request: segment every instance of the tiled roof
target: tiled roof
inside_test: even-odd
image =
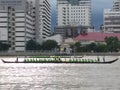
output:
[[[120,41],[120,33],[109,33],[95,32],[90,32],[85,35],[80,35],[75,38],[76,40],[81,41],[105,41],[105,37],[112,37],[110,36],[117,37]]]

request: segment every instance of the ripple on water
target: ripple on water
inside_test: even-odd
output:
[[[109,65],[93,65],[69,64],[10,64],[0,65],[0,90],[120,90],[120,61],[117,61],[119,62]]]

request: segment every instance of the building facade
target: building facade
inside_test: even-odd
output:
[[[76,25],[81,26],[79,25],[86,26],[91,26],[91,0],[58,0],[57,5],[57,26],[61,26],[72,25]]]
[[[7,29],[7,34],[6,35],[8,44],[10,44],[10,51],[23,51],[25,50],[25,46],[27,41],[33,38],[33,33],[36,31],[33,31],[33,19],[31,13],[31,9],[29,9],[33,6],[30,3],[25,0],[10,0],[12,1],[8,0],[0,0],[0,30],[1,30],[6,32]]]
[[[50,36],[51,32],[51,8],[50,1],[48,0],[36,0],[35,3],[35,23],[36,31],[35,36],[36,34],[36,40],[38,43],[42,43],[42,42],[45,38]]]
[[[106,32],[120,32],[120,0],[115,0],[113,6],[113,8],[111,9],[105,9],[104,12],[104,17],[103,28],[104,26],[103,31]]]
[[[67,25],[69,26],[59,26],[55,27],[55,34],[59,34],[64,38],[62,39],[70,38],[74,38],[78,36],[80,34],[84,35],[88,33],[88,31],[90,32],[94,32],[94,28],[93,30],[92,27],[87,26],[89,27],[85,26],[73,26]],[[89,29],[90,30],[88,30],[88,29]]]
[[[115,0],[113,3],[113,10],[118,11],[120,11],[120,0]]]
[[[34,0],[36,1],[30,0],[0,0],[0,34],[3,35],[0,39],[2,40],[0,41],[4,41],[11,45],[10,46],[10,51],[25,51],[26,44],[29,40],[34,39],[38,42],[41,43],[42,40],[48,36],[49,36],[50,32],[51,25],[50,21],[51,23],[50,6],[49,1],[47,0]],[[49,10],[48,11],[48,12],[45,11]],[[7,34],[4,33],[7,32]]]

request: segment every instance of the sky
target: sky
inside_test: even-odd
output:
[[[99,30],[100,25],[103,24],[103,13],[104,9],[111,9],[113,4],[113,1],[115,0],[92,0],[92,24],[95,28],[95,29]],[[51,1],[52,11],[52,30],[56,24],[56,5],[57,1],[55,0],[49,0]]]

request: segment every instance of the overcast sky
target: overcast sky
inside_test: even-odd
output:
[[[112,8],[113,2],[115,0],[92,0],[92,21],[93,27],[94,25],[97,30],[99,27],[103,22],[103,10],[105,9]],[[55,13],[56,9],[56,0],[49,0],[51,1],[52,9],[52,26],[53,28],[56,24],[56,11]]]

